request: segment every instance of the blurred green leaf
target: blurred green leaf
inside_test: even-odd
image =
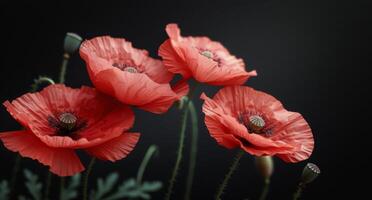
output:
[[[94,200],[98,200],[103,199],[103,198],[108,192],[112,191],[113,188],[117,182],[119,177],[118,173],[115,172],[108,175],[104,181],[101,177],[97,181],[97,191],[93,191],[92,199]]]
[[[27,169],[25,169],[24,172],[24,176],[25,176],[27,180],[25,184],[27,189],[33,198],[35,200],[41,200],[42,198],[41,191],[42,187],[42,183],[38,182],[38,176]]]
[[[81,174],[77,174],[73,176],[72,176],[70,181],[66,188],[65,188],[61,194],[60,199],[61,200],[70,200],[76,198],[78,196],[78,192],[77,190],[80,184],[81,176]]]
[[[7,181],[6,180],[2,180],[0,183],[0,199],[3,200],[8,200],[9,198],[9,196],[8,196],[10,192],[9,186]]]
[[[149,192],[153,192],[161,189],[162,187],[162,182],[158,181],[156,181],[150,182],[146,181],[142,184],[141,189],[144,191]]]

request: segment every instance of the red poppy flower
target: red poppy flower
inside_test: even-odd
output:
[[[116,38],[112,38],[108,36],[101,36],[83,42],[80,48],[80,54],[86,63],[90,78],[97,89],[116,98],[123,103],[137,106],[145,110],[155,113],[162,113],[167,111],[174,101],[178,100],[188,92],[188,86],[185,80],[171,88],[169,83],[175,74],[168,72],[160,60],[154,59],[148,56],[148,51],[133,48],[131,43],[124,39]]]
[[[242,59],[239,59],[229,53],[229,52],[221,43],[210,40],[208,37],[181,37],[180,30],[176,24],[168,24],[166,27],[166,31],[169,37],[160,47],[158,53],[163,59],[164,64],[170,72],[180,74],[186,79],[192,77],[200,82],[207,83],[213,85],[240,85],[246,82],[250,76],[257,76],[256,71],[247,72],[245,69],[245,65]]]
[[[275,155],[287,162],[297,162],[307,159],[311,154],[314,146],[314,142],[312,132],[308,124],[303,117],[299,113],[287,111],[279,101],[273,97],[267,94],[245,86],[231,86],[222,89],[211,99],[204,94],[200,97],[205,100],[203,107],[203,111],[205,114],[205,122],[210,134],[220,145],[230,149],[238,147],[253,155],[260,156],[268,155],[271,156]]]
[[[61,85],[52,85],[37,93],[28,93],[18,98],[11,102],[7,101],[4,104],[10,114],[26,128],[24,130],[5,132],[0,134],[0,139],[9,150],[17,152],[22,156],[38,160],[41,163],[50,167],[50,171],[60,176],[70,176],[85,170],[75,151],[79,149],[83,150],[93,156],[103,160],[115,161],[126,157],[133,149],[139,138],[140,134],[126,132],[134,124],[134,115],[130,108],[105,95],[98,93],[94,88],[84,87],[80,89],[74,89]]]

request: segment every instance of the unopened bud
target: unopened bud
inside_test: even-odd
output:
[[[74,53],[80,46],[82,39],[80,36],[74,33],[67,33],[64,40],[64,51],[70,55]]]
[[[271,156],[260,156],[255,158],[255,163],[258,170],[265,180],[269,180],[272,174],[273,174],[274,168],[274,164],[273,160]]]
[[[304,168],[302,174],[301,181],[303,184],[307,184],[315,180],[320,173],[320,169],[316,165],[312,163],[308,163]]]

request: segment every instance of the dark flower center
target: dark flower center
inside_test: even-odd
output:
[[[201,55],[216,62],[217,62],[219,67],[222,66],[222,62],[221,58],[212,51],[207,49],[201,48],[196,47],[196,49],[198,49],[200,55]]]
[[[273,126],[269,124],[268,123],[267,119],[264,116],[257,112],[251,111],[247,111],[249,112],[243,112],[238,115],[238,121],[242,124],[247,127],[247,128],[250,133],[263,134],[267,135],[271,134]]]
[[[48,117],[48,121],[50,126],[55,129],[57,135],[64,136],[69,136],[73,138],[77,137],[76,136],[77,131],[81,130],[82,128],[86,127],[87,122],[83,120],[79,120],[79,119],[74,113],[70,112],[64,112],[60,114],[59,114],[57,118],[55,118],[51,116]]]
[[[132,73],[139,73],[139,69],[138,71],[137,67],[126,64],[114,63],[111,65],[113,66],[120,69],[120,70]]]
[[[265,122],[262,117],[261,117],[257,115],[254,115],[249,117],[248,127],[254,132],[260,132],[263,128],[265,126]]]
[[[75,126],[77,121],[77,117],[71,113],[65,112],[67,113],[62,113],[58,118],[60,123],[62,127],[68,130],[72,130]]]

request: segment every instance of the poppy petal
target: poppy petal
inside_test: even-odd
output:
[[[292,153],[277,155],[282,159],[287,162],[298,162],[306,159],[310,157],[314,148],[314,140],[312,132],[310,127],[306,121],[301,114],[293,112],[282,113],[286,115],[288,120],[287,123],[283,123],[277,130],[278,133],[273,136],[273,140],[278,140],[290,143],[295,146],[295,150],[291,152]]]
[[[178,50],[178,54],[173,47],[170,39],[169,39],[164,42],[163,42],[159,48],[158,52],[159,56],[161,56],[163,60],[163,62],[168,71],[169,71],[175,74],[180,74],[186,79],[190,78],[192,76],[190,71],[188,67],[186,65],[184,61],[184,58],[179,55],[184,53]]]
[[[69,148],[73,149],[88,148],[93,146],[98,145],[118,137],[125,131],[132,127],[135,119],[133,111],[129,107],[124,105],[120,105],[114,110],[105,114],[100,120],[94,123],[87,128],[82,130],[79,134],[79,139],[72,139],[71,137],[65,136],[46,135],[39,138],[44,142],[44,143],[51,147],[58,148]]]
[[[70,149],[54,148],[48,146],[42,142],[31,132],[27,130],[20,131],[16,131],[1,133],[0,135],[0,139],[4,144],[4,146],[10,150],[15,152],[19,152],[20,156],[31,158],[37,160],[41,163],[50,167],[50,171],[60,176],[71,176],[84,170],[84,166],[82,164],[74,151]]]
[[[189,92],[189,86],[186,80],[184,79],[182,79],[172,86],[172,90],[176,93],[179,99],[180,99],[184,96],[186,96]]]
[[[292,151],[293,147],[281,140],[275,141],[269,138],[266,138],[257,134],[253,134],[249,133],[245,126],[241,124],[234,118],[230,116],[225,114],[222,108],[213,100],[209,98],[204,94],[200,97],[205,100],[203,107],[203,111],[205,114],[205,123],[212,137],[214,137],[219,144],[228,148],[228,146],[234,146],[234,145],[242,147],[246,151],[255,155],[265,155],[284,154]],[[248,150],[251,148],[255,148],[256,151]],[[228,137],[225,135],[232,135]],[[226,138],[230,140],[225,141]],[[229,144],[235,144],[233,145],[227,145]]]
[[[108,160],[114,162],[114,161],[119,160],[126,157],[133,149],[137,143],[139,139],[140,135],[140,133],[125,133],[120,136],[114,139],[99,145],[90,148],[84,149],[86,151],[93,156],[98,158],[102,160]]]
[[[161,60],[154,59],[150,57],[148,57],[142,64],[145,69],[144,68],[144,73],[150,77],[153,81],[162,84],[169,84],[169,83],[172,79],[174,75],[174,74],[169,72],[164,66]]]
[[[110,95],[115,97],[123,103],[131,105],[135,105],[145,110],[155,113],[162,113],[166,112],[173,103],[173,102],[177,100],[177,96],[172,90],[169,84],[159,84],[153,81],[144,74],[133,74],[128,72],[124,72],[118,69],[114,68],[109,70],[105,70],[98,73],[95,79],[95,84],[98,89]]]

